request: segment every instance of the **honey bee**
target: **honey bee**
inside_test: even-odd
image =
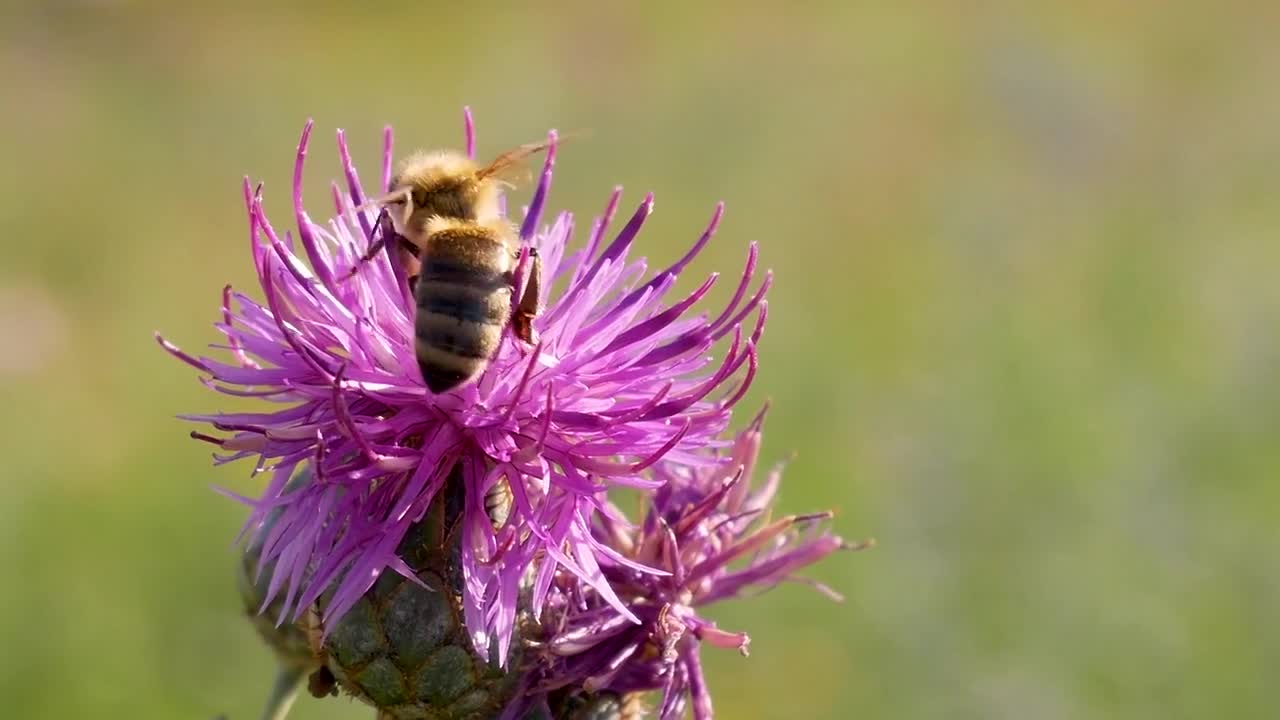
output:
[[[550,141],[524,145],[503,153],[484,166],[464,154],[446,150],[415,153],[402,161],[391,180],[388,193],[373,203],[385,210],[394,231],[394,249],[406,270],[415,300],[415,351],[424,383],[434,393],[442,393],[471,381],[485,369],[498,348],[504,330],[510,325],[517,338],[533,346],[538,340],[532,324],[538,312],[542,263],[534,251],[528,282],[518,302],[514,302],[516,265],[520,254],[515,227],[501,215],[499,197],[504,174],[517,167],[524,159],[551,146]],[[351,273],[386,246],[386,228]]]
[[[484,497],[484,504],[485,510],[495,530],[500,529],[505,525],[511,513],[514,497],[508,481],[503,477],[487,491]]]

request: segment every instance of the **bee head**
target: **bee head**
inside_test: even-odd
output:
[[[480,176],[473,161],[452,152],[412,158],[391,182],[390,192],[381,202],[388,210],[397,231],[408,238],[422,234],[430,218],[438,217],[472,221],[489,219],[497,216],[497,201],[498,189],[495,182]]]

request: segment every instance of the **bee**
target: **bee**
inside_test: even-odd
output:
[[[515,228],[500,212],[501,178],[526,158],[551,146],[551,141],[524,145],[503,153],[484,166],[464,154],[447,150],[417,152],[402,161],[390,182],[388,194],[373,202],[384,209],[394,232],[383,231],[351,273],[382,250],[391,234],[415,299],[415,352],[424,383],[434,393],[443,393],[475,379],[489,364],[508,325],[522,342],[536,346],[537,336],[532,324],[539,311],[541,259],[532,252],[532,268],[522,296],[515,302],[516,284],[515,272],[520,253]]]
[[[501,529],[506,523],[511,513],[514,497],[508,481],[504,478],[500,478],[486,493],[484,497],[484,505],[486,513],[489,517],[495,530]]]

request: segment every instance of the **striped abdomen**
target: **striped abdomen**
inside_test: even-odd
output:
[[[421,267],[416,286],[415,350],[424,381],[432,392],[440,393],[469,381],[483,370],[497,349],[503,332],[511,316],[511,286],[509,277],[513,256],[498,230],[478,223],[455,221],[428,234],[421,258]]]

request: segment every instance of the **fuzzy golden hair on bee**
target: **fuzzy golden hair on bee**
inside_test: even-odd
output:
[[[460,151],[445,149],[419,150],[403,158],[398,165],[391,182],[392,188],[398,184],[411,182],[416,183],[431,184],[442,180],[464,178],[475,175],[481,166],[475,161]]]
[[[436,216],[481,221],[500,216],[499,196],[502,189],[495,183],[487,181],[478,174],[479,166],[464,154],[453,151],[425,151],[413,154],[401,162],[391,180],[389,192],[375,203],[387,208],[396,231],[411,240],[419,240],[424,233],[426,221]]]
[[[428,219],[424,227],[425,234],[427,238],[444,237],[482,237],[506,244],[514,243],[514,228],[510,223],[500,218],[496,218],[478,222],[443,216],[435,216]]]
[[[532,156],[557,146],[564,139],[553,133],[547,140],[518,146],[499,154],[489,163],[482,165],[466,154],[455,150],[424,150],[415,152],[401,161],[392,177],[386,194],[360,207],[380,207],[385,209],[396,232],[414,245],[420,246],[427,233],[426,224],[432,217],[445,217],[484,222],[502,217],[500,200],[503,187],[513,188],[518,175],[529,176],[525,161]]]

